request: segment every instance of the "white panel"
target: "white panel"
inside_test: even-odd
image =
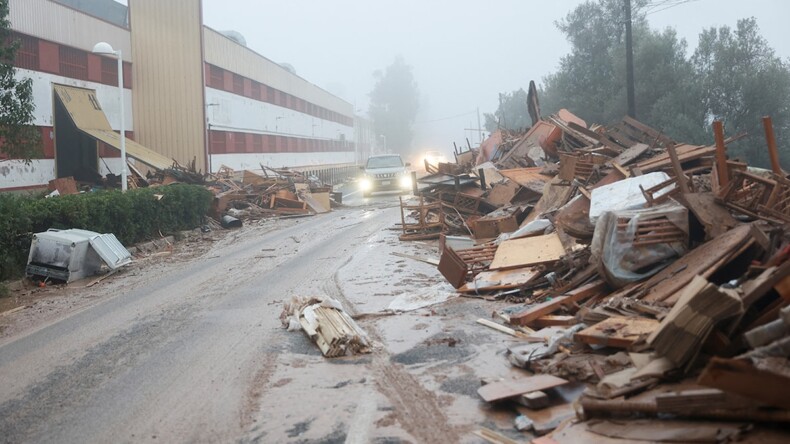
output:
[[[206,62],[267,85],[349,117],[353,116],[353,105],[335,96],[302,78],[292,74],[281,66],[248,48],[240,45],[223,35],[205,26],[204,34],[205,50],[205,58]]]
[[[30,164],[26,164],[21,160],[8,160],[0,161],[0,189],[42,186],[46,186],[50,180],[55,178],[55,159],[43,159],[41,160],[32,160]]]
[[[91,51],[96,43],[103,41],[111,44],[114,49],[122,51],[122,56],[125,61],[131,62],[131,43],[129,30],[117,26],[54,2],[49,0],[9,0],[10,12],[9,17],[12,29],[24,34],[30,35],[87,51]]]
[[[211,156],[211,171],[216,172],[223,164],[235,170],[260,170],[262,165],[274,168],[287,167],[292,168],[311,167],[327,167],[333,165],[354,164],[355,152],[335,152],[333,153],[259,153],[237,154],[219,154]]]
[[[99,163],[99,174],[105,176],[110,173],[117,175],[121,175],[121,167],[122,163],[120,158],[100,158]]]
[[[24,69],[17,69],[15,77],[18,79],[30,77],[33,81],[33,95],[35,107],[34,113],[36,126],[53,126],[53,95],[52,84],[54,83],[96,90],[97,97],[113,129],[120,130],[120,109],[118,88],[98,83],[85,81]],[[133,131],[132,100],[131,90],[124,89],[125,99],[124,107],[125,109],[126,131]]]
[[[213,130],[232,131],[267,134],[274,134],[315,139],[334,140],[340,140],[341,136],[345,136],[345,140],[350,142],[354,141],[354,128],[330,121],[314,117],[297,111],[212,88],[206,88],[206,102],[208,106],[208,122]]]

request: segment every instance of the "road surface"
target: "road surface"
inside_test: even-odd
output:
[[[363,199],[349,190],[344,200],[354,206],[314,217],[255,223],[221,237],[178,244],[172,255],[153,259],[90,288],[50,290],[32,296],[31,308],[10,316],[0,338],[0,442],[478,442],[469,432],[481,426],[510,430],[512,415],[485,411],[475,394],[481,376],[504,376],[513,372],[499,353],[510,339],[474,324],[475,318],[488,316],[497,306],[490,302],[455,298],[445,303],[395,316],[382,312],[398,295],[451,291],[433,266],[390,254],[394,252],[437,258],[436,246],[429,243],[400,243],[393,228],[400,218],[396,195],[386,195]],[[358,320],[375,344],[372,354],[326,360],[301,331],[288,332],[278,319],[284,303],[296,296],[327,295],[338,299]]]

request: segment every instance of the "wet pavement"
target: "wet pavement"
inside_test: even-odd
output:
[[[476,318],[489,316],[500,304],[456,297],[444,303],[396,315],[383,311],[398,296],[428,291],[451,291],[434,266],[390,254],[394,252],[437,258],[437,248],[434,242],[401,243],[394,228],[400,219],[397,194],[379,194],[364,199],[350,187],[343,192],[346,207],[315,217],[253,223],[238,231],[178,244],[172,254],[146,262],[90,288],[53,289],[27,296],[30,308],[1,319],[0,348],[0,441],[9,442],[182,442],[479,442],[470,432],[484,425],[515,437],[511,412],[497,412],[479,401],[476,392],[480,379],[515,374],[501,354],[512,339],[475,324]],[[327,360],[302,332],[286,332],[278,318],[284,303],[294,296],[328,295],[341,301],[375,343],[372,354]]]

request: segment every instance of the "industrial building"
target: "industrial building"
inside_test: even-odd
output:
[[[313,171],[351,167],[365,157],[376,141],[369,124],[354,115],[354,106],[297,75],[293,68],[275,63],[247,47],[239,33],[217,31],[203,25],[201,0],[129,0],[128,7],[112,0],[10,0],[10,20],[14,34],[21,44],[16,60],[17,76],[33,79],[36,124],[42,135],[43,155],[29,163],[14,159],[0,159],[0,190],[38,189],[54,178],[72,176],[83,181],[109,173],[120,174],[120,100],[116,59],[91,52],[97,42],[108,42],[123,58],[124,107],[127,154],[134,168],[166,168],[175,161],[184,166],[193,162],[198,170],[215,172],[222,166],[238,169],[261,169],[261,165]]]

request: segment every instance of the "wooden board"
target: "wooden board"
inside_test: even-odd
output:
[[[528,188],[538,193],[542,194],[546,183],[550,181],[551,177],[539,173],[543,171],[543,167],[537,167],[535,168],[530,168],[510,169],[500,170],[499,173],[503,176],[523,187]]]
[[[580,287],[569,292],[565,295],[556,297],[542,303],[532,306],[521,312],[510,315],[510,323],[517,325],[526,325],[537,319],[554,312],[559,309],[562,305],[576,303],[593,296],[599,295],[606,288],[606,284],[601,279]]]
[[[727,208],[715,202],[715,196],[711,193],[692,193],[681,196],[684,203],[692,212],[697,219],[701,222],[705,229],[707,241],[723,233],[740,224],[730,213]]]
[[[625,166],[633,162],[637,158],[649,150],[649,145],[641,143],[637,143],[624,151],[618,155],[615,159],[613,159],[612,163],[616,163],[622,166]]]
[[[507,270],[487,271],[479,273],[471,283],[467,283],[457,290],[466,293],[474,293],[480,291],[502,290],[514,288],[527,284],[540,275],[540,272],[532,268],[520,268],[522,269]]]
[[[490,270],[510,269],[535,265],[555,262],[565,255],[565,250],[559,236],[555,233],[547,235],[509,240],[501,243],[490,266]]]
[[[641,338],[645,338],[658,328],[660,322],[653,319],[637,317],[624,317],[616,316],[608,319],[579,332],[574,335],[574,340],[580,342],[588,344],[619,348],[629,348],[633,343]]]
[[[715,146],[676,145],[675,149],[680,163],[682,163],[708,156],[713,156],[716,150]],[[664,153],[639,163],[637,165],[640,171],[647,173],[671,167],[672,162],[668,153]]]
[[[521,187],[516,183],[512,181],[507,181],[507,182],[494,185],[486,199],[487,202],[497,207],[501,207],[509,204],[516,195]]]
[[[726,262],[729,255],[752,239],[751,226],[743,225],[733,229],[694,249],[643,283],[645,291],[643,299],[649,302],[655,302],[669,300],[695,276],[700,275],[707,277],[717,270],[719,262]],[[623,293],[629,291],[624,289]]]
[[[568,381],[564,379],[550,375],[542,375],[532,376],[514,380],[507,380],[490,383],[479,388],[477,393],[487,402],[493,402],[507,399],[519,396],[526,393],[543,390],[562,385],[567,383]]]

